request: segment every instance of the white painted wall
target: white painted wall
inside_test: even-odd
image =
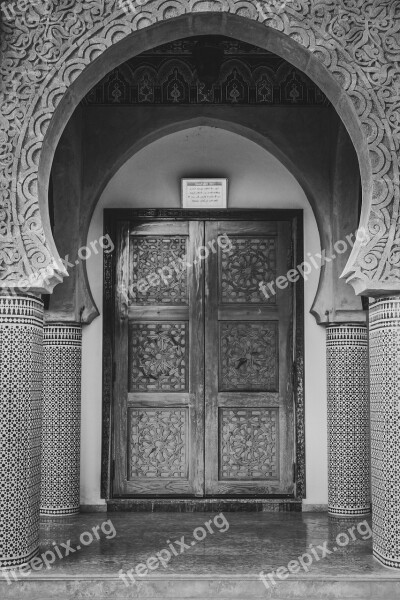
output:
[[[94,213],[88,236],[88,244],[103,234],[103,208],[146,207],[180,207],[180,177],[216,176],[229,178],[229,207],[286,209],[299,208],[304,210],[305,252],[320,252],[319,234],[314,216],[305,194],[295,179],[281,163],[258,145],[238,135],[221,129],[202,126],[173,134],[151,144],[132,157],[114,176],[104,191]],[[317,288],[319,272],[313,271],[305,285],[305,389],[306,437],[307,504],[327,504],[326,370],[325,351],[325,332],[309,313]],[[81,504],[101,504],[100,495],[102,374],[102,317],[83,329],[83,337],[81,496]],[[99,253],[87,261],[88,276],[94,298],[101,314],[102,310],[102,257]]]

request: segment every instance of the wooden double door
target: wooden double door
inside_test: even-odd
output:
[[[293,266],[291,221],[227,220],[147,221],[119,222],[115,281],[116,287],[114,352],[115,360],[114,408],[114,470],[113,497],[174,497],[292,495],[294,490],[293,470],[295,453],[293,379],[293,285],[278,289],[267,298],[259,284],[273,281]]]

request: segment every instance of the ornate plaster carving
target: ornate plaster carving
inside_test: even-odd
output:
[[[400,0],[288,0],[284,1],[232,0],[153,0],[140,2],[121,0],[45,0],[29,3],[26,13],[15,2],[3,17],[1,32],[0,157],[0,286],[5,287],[21,287],[21,282],[32,291],[50,291],[66,275],[52,239],[47,214],[39,209],[38,188],[39,161],[49,123],[66,91],[86,67],[110,48],[134,32],[169,19],[192,13],[230,13],[243,18],[243,29],[247,20],[257,21],[288,36],[315,56],[331,73],[351,102],[363,133],[351,132],[360,137],[357,148],[363,176],[364,202],[361,224],[369,229],[370,241],[366,246],[355,246],[344,274],[358,292],[376,294],[385,291],[400,292],[400,189],[399,185],[400,95]],[[336,101],[339,112],[349,112],[350,108],[341,97]]]

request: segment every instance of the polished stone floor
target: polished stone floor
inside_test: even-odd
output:
[[[49,569],[43,568],[24,577],[18,574],[18,581],[8,586],[3,573],[0,588],[0,598],[40,599],[55,598],[237,598],[261,598],[273,596],[279,598],[374,598],[379,591],[379,599],[400,597],[400,573],[383,567],[373,558],[369,519],[331,519],[324,513],[223,513],[128,513],[85,513],[70,518],[42,520],[40,553],[50,562],[55,558]],[[275,586],[271,582],[270,589],[264,587],[259,577],[260,570],[266,575],[281,567],[287,568],[290,561],[295,561],[303,555],[303,564],[292,564],[293,573]],[[131,569],[135,583],[118,576]],[[182,582],[191,580],[191,586],[182,588]],[[140,573],[147,569],[144,575],[137,576],[136,567]],[[351,584],[360,594],[347,587]],[[146,582],[154,586],[146,589]],[[315,591],[323,582],[320,592]],[[112,582],[111,588],[104,584]]]
[[[224,513],[228,528],[223,518],[217,519],[217,525],[213,520],[218,513],[173,514],[169,513],[113,513],[109,514],[99,513],[72,517],[61,522],[48,519],[41,526],[42,552],[52,547],[52,542],[62,543],[70,539],[72,548],[78,546],[81,533],[91,532],[93,527],[109,520],[117,533],[113,539],[107,539],[105,534],[99,529],[100,539],[54,564],[52,571],[58,574],[71,574],[84,572],[92,574],[117,574],[120,569],[127,570],[137,565],[168,546],[167,539],[170,543],[184,536],[189,548],[177,548],[178,556],[173,556],[166,569],[169,573],[194,574],[257,574],[262,570],[268,571],[277,569],[309,550],[310,543],[316,546],[328,541],[328,548],[334,547],[336,535],[365,520],[337,520],[320,513]],[[362,526],[363,536],[355,529],[354,534],[357,539],[328,556],[315,561],[309,571],[337,575],[359,574],[376,572],[393,574],[372,558],[372,539],[363,540],[362,537],[368,537],[370,529]],[[207,534],[204,540],[192,545],[194,529],[202,526]],[[211,534],[203,524],[211,519],[210,527],[215,533]],[[107,533],[109,538],[113,535],[111,527],[103,526]],[[202,537],[203,533],[198,530],[197,536]]]

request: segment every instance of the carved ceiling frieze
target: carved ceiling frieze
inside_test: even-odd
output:
[[[217,80],[209,86],[199,76],[193,56],[198,37],[164,45],[130,59],[110,73],[90,91],[82,101],[83,106],[104,105],[115,106],[160,104],[174,106],[185,104],[194,104],[263,105],[267,106],[284,105],[288,107],[309,106],[319,106],[330,107],[330,103],[320,89],[306,75],[278,56],[250,45],[215,36],[211,40],[224,53]]]

